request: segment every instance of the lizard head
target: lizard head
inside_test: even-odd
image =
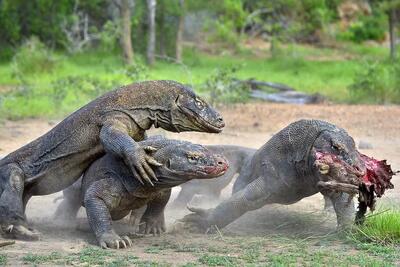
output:
[[[180,85],[180,90],[176,90],[176,95],[172,101],[170,110],[170,122],[167,124],[160,124],[161,127],[168,130],[177,132],[186,131],[193,131],[213,133],[219,133],[225,125],[222,116],[212,107],[205,101],[198,96],[188,87]]]
[[[375,196],[380,197],[383,195],[386,189],[392,189],[393,185],[390,181],[395,174],[385,160],[377,160],[360,153],[356,148],[354,141],[344,130],[338,128],[338,131],[327,131],[322,133],[317,139],[314,145],[315,159],[314,165],[320,174],[321,180],[318,185],[323,191],[324,189],[346,192],[352,195],[359,193],[359,203],[368,207],[373,211],[375,203]]]
[[[158,149],[153,156],[157,161],[163,164],[163,165],[155,169],[156,174],[159,179],[158,183],[172,184],[177,185],[185,182],[191,179],[208,179],[217,177],[222,175],[227,171],[229,164],[227,160],[222,156],[212,152],[203,146],[197,144],[193,144],[189,142],[177,141],[180,143],[170,143],[165,146]]]
[[[329,131],[323,131],[315,141],[313,146],[315,155],[315,165],[322,176],[322,180],[326,180],[328,177],[332,178],[334,177],[328,176],[334,173],[338,176],[334,178],[342,182],[349,182],[349,175],[363,176],[366,172],[365,164],[356,148],[354,140],[345,130],[336,127],[335,130]],[[332,171],[329,171],[331,166]]]

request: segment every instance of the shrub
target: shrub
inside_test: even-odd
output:
[[[365,62],[365,67],[356,73],[354,81],[348,88],[353,102],[376,103],[382,104],[391,103],[400,103],[400,62],[389,61],[378,62]]]
[[[249,97],[249,88],[244,84],[239,82],[233,75],[240,69],[237,67],[226,68],[218,69],[206,80],[204,86],[203,85],[205,91],[210,92],[210,102],[213,104],[217,103],[238,102],[245,102]]]
[[[124,75],[129,78],[132,82],[136,82],[146,80],[148,77],[148,72],[149,72],[148,68],[140,57],[135,57],[134,61],[129,65],[125,67],[124,71]]]
[[[99,35],[100,41],[100,48],[104,51],[115,51],[118,45],[118,37],[119,39],[121,29],[120,28],[119,23],[114,22],[110,20],[108,20],[104,25]]]
[[[56,63],[55,59],[53,55],[45,45],[36,37],[32,37],[26,41],[17,49],[16,53],[13,58],[13,73],[18,77],[24,76],[28,74],[46,72],[52,71],[55,67]]]
[[[361,16],[356,22],[352,23],[348,29],[344,32],[339,35],[339,39],[349,40],[355,42],[360,43],[364,41],[371,40],[381,41],[385,39],[386,23],[386,19],[384,14],[377,14],[369,16]]]

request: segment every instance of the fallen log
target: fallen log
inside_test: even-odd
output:
[[[281,103],[302,104],[308,104],[319,103],[323,101],[323,97],[322,96],[318,94],[314,94],[310,95],[305,93],[293,91],[289,91],[276,93],[269,93],[259,90],[252,90],[250,94],[251,97],[268,101]]]
[[[273,89],[285,92],[288,91],[296,91],[295,89],[291,87],[284,84],[272,82],[264,81],[258,81],[254,79],[250,78],[252,79],[242,80],[240,80],[236,79],[237,82],[248,85],[252,90],[261,89],[264,87],[268,87]]]
[[[0,240],[0,247],[2,247],[15,244],[15,241],[13,240]]]
[[[297,90],[287,85],[279,83],[264,81],[260,81],[253,79],[242,80],[236,79],[235,82],[246,85],[250,90],[250,96],[253,98],[264,100],[272,102],[284,103],[301,104],[305,104],[320,103],[325,99],[319,94],[309,94],[297,91]]]

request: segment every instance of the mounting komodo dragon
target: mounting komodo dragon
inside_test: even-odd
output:
[[[381,196],[386,188],[394,188],[390,181],[393,173],[385,161],[378,161],[361,154],[356,150],[354,140],[344,130],[324,121],[314,120],[301,120],[291,124],[276,134],[263,146],[255,153],[248,167],[242,170],[234,185],[232,196],[213,209],[188,208],[193,212],[182,219],[185,228],[204,231],[214,225],[220,228],[224,227],[232,222],[248,211],[257,209],[267,204],[291,204],[319,192],[329,197],[332,201],[337,217],[337,223],[340,228],[352,223],[355,213],[352,197],[356,192],[360,194],[359,200],[362,210],[358,217],[363,216],[366,206],[373,208],[374,200],[374,195]]]
[[[218,200],[222,191],[232,180],[236,175],[247,169],[252,157],[256,151],[256,149],[246,147],[229,145],[207,145],[206,148],[214,153],[222,155],[228,160],[230,167],[226,173],[217,179],[201,180],[191,180],[181,185],[181,190],[172,205],[177,208],[184,207],[189,203],[195,194],[201,194],[207,197],[207,199],[214,202]]]
[[[174,81],[150,81],[125,86],[110,92],[94,100],[69,116],[47,133],[19,149],[11,153],[0,161],[0,229],[6,237],[21,239],[38,239],[39,235],[37,231],[28,228],[24,212],[27,203],[31,196],[50,194],[61,190],[74,183],[91,164],[107,152],[114,154],[123,159],[136,179],[140,181],[144,179],[150,182],[156,178],[150,165],[160,165],[148,153],[153,148],[142,149],[136,142],[145,139],[145,132],[153,125],[172,132],[193,131],[216,133],[220,132],[224,126],[223,118],[204,101],[197,97],[191,89]]]
[[[137,181],[124,163],[120,159],[108,154],[93,163],[84,174],[82,178],[64,191],[64,198],[57,210],[55,217],[62,216],[75,217],[82,204],[86,207],[87,216],[91,227],[97,238],[99,245],[104,248],[124,248],[133,244],[127,236],[121,237],[116,234],[112,227],[112,220],[118,220],[128,215],[130,211],[148,205],[140,221],[145,224],[145,233],[158,234],[165,230],[164,209],[170,197],[172,187],[193,179],[208,179],[223,175],[228,168],[226,159],[202,146],[183,141],[171,140],[160,137],[151,137],[138,143],[143,148],[150,146],[158,149],[152,156],[163,165],[155,168],[155,173],[158,179],[154,182],[154,186],[144,185]]]

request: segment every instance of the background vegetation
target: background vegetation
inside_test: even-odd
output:
[[[249,100],[250,89],[236,83],[235,79],[255,79],[286,84],[302,92],[319,93],[330,101],[352,103],[398,104],[400,100],[399,76],[400,64],[396,57],[396,36],[399,1],[301,0],[256,1],[246,0],[198,1],[192,0],[95,0],[90,1],[68,0],[52,1],[2,0],[0,4],[0,113],[2,117],[14,119],[29,117],[53,117],[63,116],[99,95],[120,85],[148,79],[172,79],[191,85],[201,94],[218,102],[229,103]]]

